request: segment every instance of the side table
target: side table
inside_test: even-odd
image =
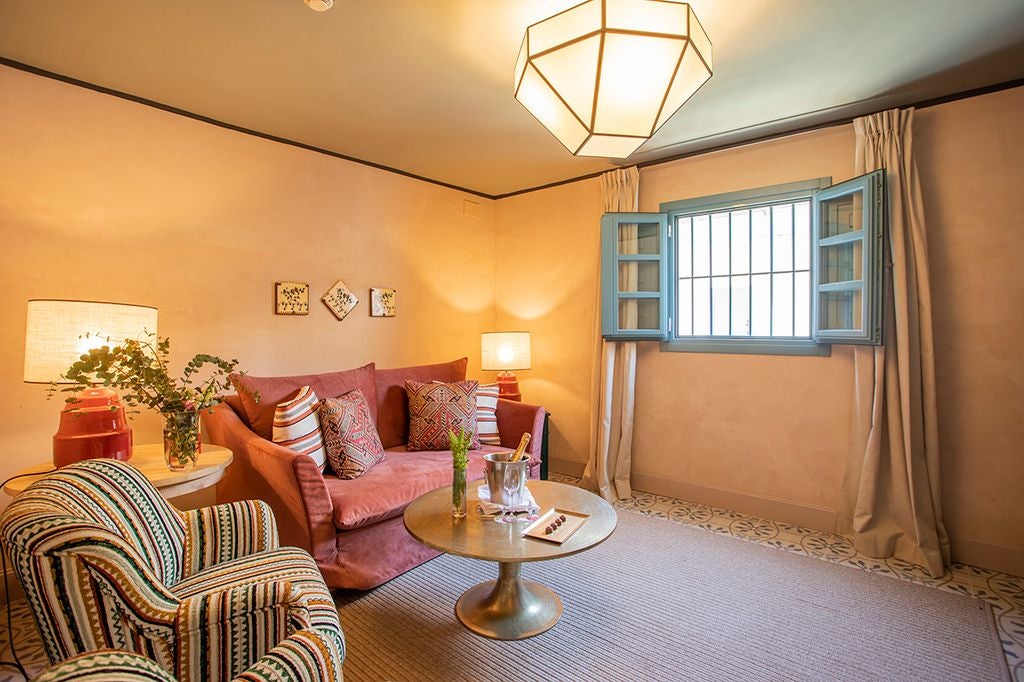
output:
[[[195,468],[189,471],[169,470],[165,463],[162,443],[137,445],[133,447],[133,456],[127,463],[132,465],[151,481],[166,500],[207,488],[219,481],[234,457],[230,449],[204,442]],[[52,462],[46,462],[28,467],[16,474],[37,474],[13,479],[3,486],[3,492],[13,497],[20,493],[31,484],[45,477],[53,468]]]

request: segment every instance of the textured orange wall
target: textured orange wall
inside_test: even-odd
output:
[[[172,339],[172,362],[182,363],[198,351],[239,358],[242,367],[258,375],[344,369],[372,361],[388,366],[469,356],[471,375],[479,369],[479,332],[493,329],[494,234],[492,201],[477,198],[480,218],[463,216],[463,193],[224,129],[0,66],[0,267],[4,296],[0,298],[0,386],[9,418],[0,432],[0,477],[4,478],[26,465],[47,460],[61,402],[45,400],[45,387],[22,383],[26,299],[54,297],[143,303],[158,306],[160,333]],[[308,281],[311,286],[311,313],[306,318],[273,315],[274,280]],[[344,322],[339,323],[318,299],[337,279],[343,279],[362,300]],[[369,318],[368,289],[374,286],[398,288],[398,315],[394,318]],[[157,419],[147,412],[135,421],[136,442],[154,441],[159,434]]]
[[[1018,118],[1024,107],[1024,87],[922,110],[917,114],[915,144],[923,187],[935,300],[935,326],[945,510],[950,530],[959,537],[1024,550],[1024,507],[1018,501],[1024,485],[1024,367],[1018,351],[1024,305],[1024,238],[1015,197],[1024,183],[1024,140]],[[656,344],[641,344],[638,362],[633,470],[637,474],[683,484],[723,490],[825,510],[835,510],[846,457],[852,393],[852,362],[849,350],[837,345],[829,358],[660,353]],[[534,329],[534,344],[550,362],[532,371],[524,383],[525,398],[552,407],[553,457],[584,462],[588,445],[589,417],[585,396],[592,359],[589,330],[593,330],[600,192],[598,180],[590,180],[499,201],[496,208],[498,253],[519,255],[520,269],[498,278],[496,292],[498,327]],[[854,147],[853,126],[842,126],[642,169],[640,210],[657,211],[660,202],[823,176],[839,181],[852,176]],[[536,321],[517,302],[545,297],[564,302]],[[570,273],[560,281],[547,276],[552,272]]]

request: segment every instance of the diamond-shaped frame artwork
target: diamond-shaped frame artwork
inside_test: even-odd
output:
[[[389,288],[370,288],[370,315],[374,317],[395,317],[397,310],[397,290]]]
[[[359,300],[355,295],[345,284],[342,280],[339,280],[323,295],[322,300],[340,322],[357,306]]]

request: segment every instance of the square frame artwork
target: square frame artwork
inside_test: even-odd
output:
[[[309,283],[286,281],[275,282],[275,314],[282,315],[309,315]]]
[[[395,317],[397,310],[397,290],[389,288],[370,288],[370,315],[374,317]]]

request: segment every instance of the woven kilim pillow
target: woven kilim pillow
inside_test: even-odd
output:
[[[365,395],[358,389],[336,398],[327,398],[320,401],[320,418],[327,458],[335,474],[342,479],[354,479],[364,474],[373,466],[384,459],[385,455]]]
[[[446,450],[450,447],[448,435],[449,430],[457,432],[461,429],[472,433],[471,449],[479,448],[480,443],[477,431],[477,413],[476,396],[479,383],[475,381],[464,381],[448,383],[423,383],[409,380],[405,382],[409,402],[410,417],[408,450]]]
[[[317,415],[320,400],[310,386],[303,386],[293,398],[277,405],[272,426],[272,438],[273,442],[310,456],[322,472],[326,465],[326,457],[323,446],[320,421]]]

